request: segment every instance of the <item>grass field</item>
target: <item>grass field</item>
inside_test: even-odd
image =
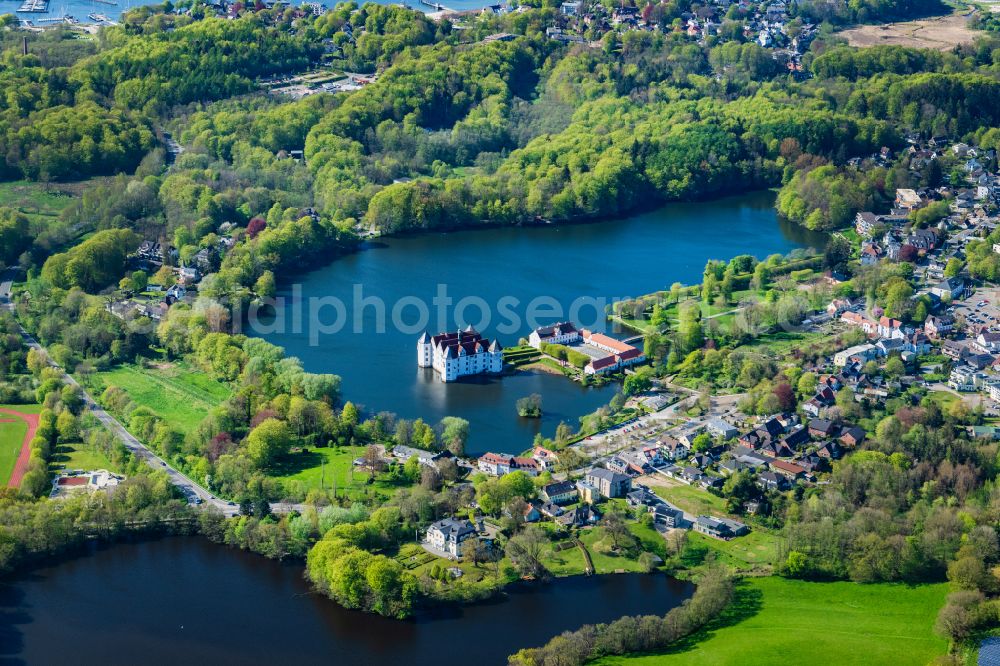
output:
[[[947,651],[947,642],[933,634],[934,619],[947,593],[946,583],[911,587],[899,584],[814,583],[772,578],[751,579],[741,584],[734,604],[714,623],[668,653],[644,656],[606,658],[598,662],[604,666],[627,664],[631,666],[722,666],[780,664],[784,665],[835,666],[882,664],[897,666],[922,666]]]
[[[4,486],[8,483],[21,450],[28,427],[27,422],[13,415],[0,413],[0,485]]]
[[[149,408],[179,432],[187,433],[193,431],[210,410],[229,396],[231,389],[202,373],[178,364],[163,364],[157,367],[143,368],[132,365],[120,366],[112,370],[93,374],[92,380],[97,386],[98,395],[106,387],[113,385],[125,390],[136,404]]]
[[[43,406],[39,404],[0,404],[0,408],[10,409],[16,411],[28,414],[38,414],[43,410]]]
[[[82,444],[76,444],[58,446],[53,454],[51,462],[52,471],[67,470],[80,470],[91,471],[103,469],[113,472],[121,472],[102,452],[87,448]]]
[[[746,535],[727,541],[717,539],[689,530],[688,538],[691,545],[708,549],[715,552],[718,559],[739,570],[769,573],[779,557],[780,547],[779,536],[756,527]]]
[[[704,490],[658,474],[641,477],[642,484],[647,485],[655,494],[686,512],[696,515],[710,514],[719,515],[726,515],[726,504],[725,500]]]
[[[368,484],[369,475],[367,471],[353,467],[353,460],[364,455],[365,447],[337,447],[315,448],[289,454],[273,467],[270,475],[284,482],[290,486],[299,485],[303,490],[318,489],[322,486],[328,490],[336,489],[339,494],[347,493],[348,497],[355,498],[373,493],[389,496],[398,486],[377,477],[374,483]]]
[[[73,195],[72,189],[26,181],[15,181],[13,182],[0,182],[0,207],[8,207],[16,209],[33,221],[43,221],[47,218],[55,218],[70,202]]]

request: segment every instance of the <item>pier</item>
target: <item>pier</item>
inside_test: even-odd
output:
[[[112,20],[103,14],[97,13],[92,13],[88,15],[88,19],[98,24],[102,25],[113,26],[117,25],[117,22]]]
[[[49,4],[49,0],[25,0],[16,11],[19,13],[44,13],[48,11]]]
[[[420,4],[434,9],[437,11],[452,11],[440,3],[429,0],[419,0]]]

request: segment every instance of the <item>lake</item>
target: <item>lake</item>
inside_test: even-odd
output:
[[[94,549],[92,554],[43,568],[0,586],[0,662],[7,664],[246,664],[250,663],[437,666],[468,663],[501,664],[517,649],[543,644],[554,635],[590,623],[610,621],[626,614],[663,614],[691,595],[694,586],[659,574],[562,578],[550,584],[514,588],[503,600],[437,612],[436,616],[401,622],[348,610],[313,592],[302,576],[302,564],[281,564],[214,544],[200,537],[173,537]]]
[[[122,14],[130,8],[146,5],[161,4],[157,2],[144,2],[140,0],[110,0],[116,4],[110,4],[93,0],[51,0],[47,12],[31,13],[16,13],[19,19],[32,21],[36,26],[44,27],[52,24],[46,20],[70,15],[83,24],[95,22],[87,17],[91,14],[102,14],[113,21],[119,20]],[[490,4],[481,0],[450,0],[443,4],[449,9],[460,11],[480,9]],[[0,14],[14,13],[24,0],[0,0]],[[412,8],[431,13],[436,9],[416,2],[408,3]],[[391,0],[374,0],[379,4],[400,4]],[[327,6],[332,8],[339,2],[326,2]]]
[[[698,283],[707,260],[749,253],[759,257],[822,244],[823,238],[776,217],[772,191],[706,202],[673,204],[629,217],[592,223],[470,230],[379,239],[365,244],[358,252],[334,259],[329,265],[299,276],[296,283],[283,285],[278,294],[286,302],[271,330],[257,329],[259,334],[302,360],[306,370],[342,375],[344,397],[372,411],[391,411],[404,418],[421,417],[432,424],[448,414],[469,420],[472,434],[466,451],[474,455],[491,449],[513,453],[526,449],[539,430],[550,437],[561,420],[578,427],[578,418],[609,402],[618,387],[585,388],[560,375],[524,372],[504,378],[476,378],[445,384],[430,370],[416,367],[416,340],[423,329],[433,334],[469,324],[508,347],[538,326],[569,318],[580,324],[603,328],[603,303],[668,288],[673,282]],[[515,401],[534,392],[542,395],[543,418],[534,420],[516,416]]]

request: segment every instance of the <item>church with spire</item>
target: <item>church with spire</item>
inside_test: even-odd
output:
[[[464,376],[483,374],[500,374],[503,368],[503,352],[497,341],[485,338],[470,325],[464,330],[439,334],[432,337],[425,333],[417,340],[417,366],[423,368],[433,368],[444,382],[454,381]]]

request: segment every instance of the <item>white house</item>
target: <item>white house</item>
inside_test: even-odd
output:
[[[952,369],[949,377],[948,386],[954,390],[970,392],[976,390],[985,384],[986,375],[967,365],[961,365]]]
[[[861,344],[843,350],[834,354],[834,364],[839,367],[845,367],[852,359],[856,358],[864,362],[874,359],[878,356],[878,350],[873,344]]]
[[[1000,350],[1000,332],[985,330],[979,333],[975,340],[973,346],[977,349],[985,353],[994,353]]]
[[[496,340],[490,342],[469,325],[464,331],[444,333],[431,337],[424,333],[417,342],[417,367],[431,367],[438,372],[441,381],[447,382],[454,381],[463,376],[482,374],[497,374],[503,371],[503,352]]]
[[[579,332],[571,322],[561,322],[550,326],[540,327],[533,330],[529,337],[529,344],[533,347],[540,348],[542,344],[570,344],[579,342],[581,337]]]
[[[437,550],[446,552],[455,557],[462,557],[466,540],[477,537],[477,531],[474,525],[466,519],[445,518],[430,525],[426,534],[428,544]]]

